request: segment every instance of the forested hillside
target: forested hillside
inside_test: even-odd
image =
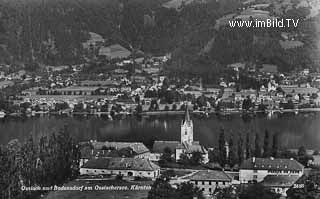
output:
[[[172,52],[173,58],[166,68],[177,73],[206,75],[208,77],[217,73],[228,64],[238,62],[268,63],[278,65],[281,71],[286,71],[302,67],[317,67],[319,51],[319,16],[306,19],[310,11],[292,6],[281,13],[277,13],[278,17],[300,17],[301,21],[298,27],[284,30],[279,28],[267,29],[240,29],[223,26],[218,29],[215,28],[216,20],[230,13],[239,13],[239,8],[243,6],[239,0],[227,0],[221,1],[211,0],[199,2],[195,1],[183,6],[180,10],[164,8],[162,5],[166,0],[44,0],[32,0],[28,1],[12,0],[0,0],[0,63],[24,63],[33,62],[53,65],[79,63],[83,61],[83,55],[82,42],[86,41],[89,36],[88,32],[94,32],[103,36],[107,40],[105,45],[118,43],[131,50],[141,50],[146,53],[159,54]],[[299,35],[299,40],[303,42],[303,46],[291,49],[284,49],[279,43],[283,31]],[[276,0],[274,0],[274,4],[268,8],[272,14],[276,11]],[[300,1],[294,1],[296,5]]]

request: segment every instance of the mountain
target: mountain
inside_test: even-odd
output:
[[[218,73],[222,73],[227,64],[238,62],[253,62],[258,64],[265,63],[278,65],[281,71],[289,71],[294,69],[307,67],[311,68],[317,67],[319,63],[319,22],[318,5],[316,0],[259,0],[255,1],[225,0],[188,1],[184,3],[179,1],[179,9],[174,6],[168,9],[165,5],[172,5],[168,0],[72,0],[65,1],[59,0],[32,0],[28,1],[12,0],[0,0],[0,62],[12,63],[17,61],[28,62],[37,62],[54,65],[78,63],[82,61],[84,52],[81,44],[88,40],[91,32],[101,35],[105,41],[105,45],[118,43],[130,50],[141,50],[146,53],[159,54],[171,52],[174,58],[166,67],[172,74],[191,75],[200,75],[209,78],[214,78]],[[267,12],[270,16],[294,18],[301,19],[297,28],[229,28],[227,22],[234,17],[240,17],[252,15],[255,10],[261,10],[260,15]],[[291,40],[284,38],[287,34]],[[290,41],[294,38],[295,42]]]

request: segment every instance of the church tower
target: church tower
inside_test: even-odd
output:
[[[188,107],[186,105],[185,117],[183,121],[182,119],[181,128],[181,143],[184,144],[192,144],[193,142],[193,123],[191,119],[190,118]]]

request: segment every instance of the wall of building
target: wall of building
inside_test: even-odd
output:
[[[264,179],[264,177],[268,175],[268,171],[266,170],[246,170],[240,169],[239,180],[240,178],[240,183],[246,183],[251,182],[255,180],[255,181],[260,182]]]
[[[214,192],[217,187],[221,188],[225,188],[226,187],[231,186],[231,182],[216,181],[212,181],[204,180],[195,181],[191,180],[193,181],[189,181],[196,186],[201,190],[202,190],[205,195],[207,195]]]
[[[248,170],[240,169],[240,176],[239,174],[240,182],[243,183],[248,183],[248,182],[256,180],[257,182],[261,182],[267,175],[297,175],[302,176],[303,174],[303,170],[299,171],[284,171],[266,170]]]
[[[106,174],[113,175],[120,175],[118,174],[125,176],[131,176],[135,177],[135,176],[151,178],[157,178],[160,174],[160,168],[159,170],[149,171],[145,171],[129,170],[117,170],[99,169],[81,168],[80,169],[80,175],[108,175]]]

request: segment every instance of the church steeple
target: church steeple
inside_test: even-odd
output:
[[[184,119],[181,124],[181,143],[184,144],[192,144],[193,140],[193,123],[191,119],[190,118],[188,107],[187,105],[186,107]]]
[[[189,110],[187,106],[186,105],[185,116],[184,122],[190,122],[191,120],[190,119]]]

